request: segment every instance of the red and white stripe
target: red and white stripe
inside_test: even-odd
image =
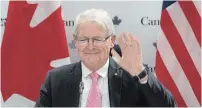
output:
[[[178,1],[173,4],[164,10],[163,10],[161,18],[161,34],[157,44],[157,50],[156,69],[156,73],[160,81],[171,91],[175,98],[179,106],[201,106],[201,24],[201,16],[199,13],[201,8],[199,2],[185,1]]]

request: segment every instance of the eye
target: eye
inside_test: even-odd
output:
[[[80,39],[82,40],[78,40],[81,41],[87,41],[87,39]]]
[[[95,38],[94,41],[95,41],[99,42],[103,40],[101,39]]]
[[[79,39],[77,40],[79,41],[87,41],[89,39],[83,38]]]

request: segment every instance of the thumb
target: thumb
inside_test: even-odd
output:
[[[112,58],[117,62],[119,62],[121,58],[119,54],[113,49],[111,50]]]

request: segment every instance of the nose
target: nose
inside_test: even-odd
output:
[[[89,50],[93,50],[94,49],[94,45],[92,40],[89,40],[88,45],[89,46],[87,46]]]

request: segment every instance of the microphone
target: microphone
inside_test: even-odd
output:
[[[84,89],[84,84],[81,80],[79,87],[80,94],[82,94]]]
[[[79,85],[79,91],[80,95],[79,100],[79,107],[81,107],[81,101],[84,88],[84,83],[81,81]]]

